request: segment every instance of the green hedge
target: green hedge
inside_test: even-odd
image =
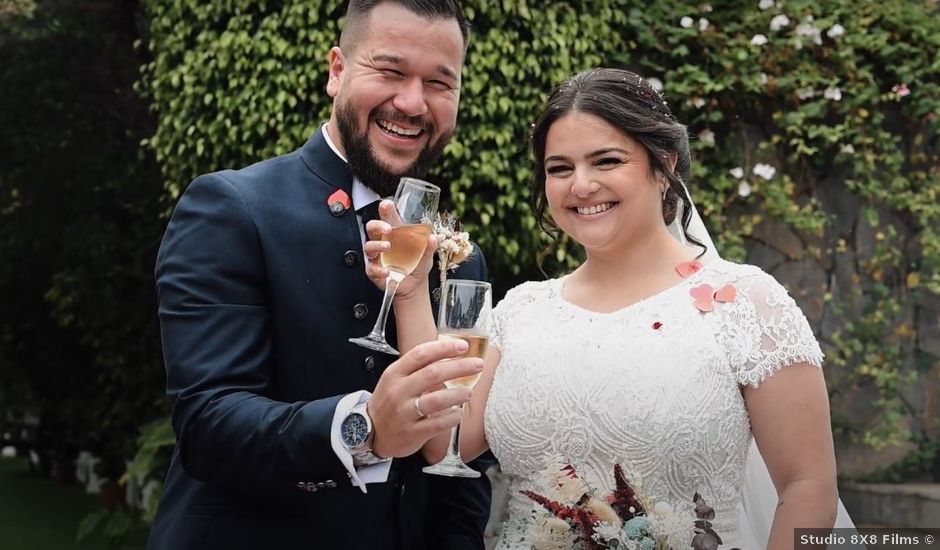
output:
[[[858,428],[854,434],[874,445],[889,442],[901,424],[899,389],[912,375],[913,330],[897,331],[902,313],[917,303],[920,293],[940,293],[938,133],[940,129],[940,11],[933,0],[803,0],[736,2],[604,0],[584,1],[473,0],[464,3],[475,28],[465,70],[458,130],[442,165],[431,178],[450,188],[448,201],[486,252],[500,294],[521,280],[540,277],[535,259],[547,244],[527,207],[530,167],[526,135],[537,110],[552,87],[573,72],[598,65],[626,66],[663,82],[665,95],[679,119],[689,124],[695,157],[693,193],[726,258],[745,259],[761,225],[771,221],[791,229],[806,245],[787,260],[812,259],[823,265],[857,245],[836,220],[838,201],[824,196],[835,188],[863,206],[863,223],[876,237],[875,248],[860,255],[849,294],[822,297],[843,322],[824,337],[830,363],[851,374],[844,384],[875,385],[887,421]],[[343,7],[339,1],[292,2],[151,0],[149,50],[153,56],[139,85],[151,103],[159,123],[148,143],[162,166],[168,192],[175,197],[198,173],[243,165],[297,148],[328,115],[330,99],[325,93],[327,51],[335,41]],[[556,273],[577,262],[577,249],[565,244],[547,258],[546,271]],[[761,163],[775,167],[774,175],[753,168]],[[857,298],[863,306],[853,309],[843,305]]]

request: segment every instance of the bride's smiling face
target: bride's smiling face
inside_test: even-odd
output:
[[[545,173],[545,190],[549,211],[557,227],[577,241],[590,252],[617,251],[663,222],[661,200],[664,184],[654,176],[646,149],[638,142],[597,116],[573,110],[554,122],[547,133],[544,159]]]

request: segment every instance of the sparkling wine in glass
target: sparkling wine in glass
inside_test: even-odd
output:
[[[486,282],[454,279],[446,281],[441,293],[441,300],[438,318],[438,341],[461,339],[467,341],[469,348],[464,356],[484,358],[490,337],[492,318],[492,297],[490,284]],[[454,477],[477,478],[480,473],[464,464],[459,454],[459,424],[451,430],[447,455],[439,463],[423,468],[425,473]],[[444,383],[448,388],[461,387],[473,387],[480,378],[480,373],[451,380]]]
[[[388,344],[385,337],[385,327],[392,300],[401,281],[413,271],[424,255],[431,232],[433,219],[437,211],[440,194],[440,188],[422,180],[411,178],[401,178],[394,199],[395,210],[391,220],[387,220],[392,226],[392,230],[383,238],[391,243],[391,247],[380,255],[380,262],[389,272],[386,282],[383,300],[375,325],[368,335],[357,338],[351,338],[350,342],[373,350],[399,356],[398,351]]]

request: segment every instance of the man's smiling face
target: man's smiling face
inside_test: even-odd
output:
[[[327,91],[334,99],[332,122],[339,133],[339,145],[347,158],[351,171],[365,184],[384,196],[393,195],[400,176],[423,177],[437,160],[453,133],[456,123],[464,49],[463,38],[457,21],[452,19],[429,20],[395,4],[379,4],[370,12],[368,21],[351,51],[333,48],[330,58],[330,74]]]

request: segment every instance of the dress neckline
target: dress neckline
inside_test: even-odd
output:
[[[553,297],[566,308],[590,316],[605,317],[618,315],[640,307],[656,300],[679,289],[687,286],[701,278],[703,273],[712,269],[716,264],[721,262],[722,258],[711,258],[706,262],[702,262],[702,266],[699,270],[675,284],[625,306],[608,312],[591,310],[568,301],[563,295],[565,281],[570,277],[571,273],[566,274],[553,280],[551,286]]]

